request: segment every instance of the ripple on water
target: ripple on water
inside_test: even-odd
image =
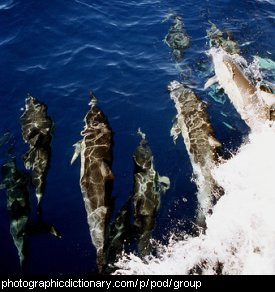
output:
[[[14,7],[17,3],[16,4],[14,0],[2,0],[0,4],[0,10],[8,10]]]
[[[13,34],[13,35],[6,37],[1,40],[0,41],[0,47],[3,46],[8,45],[14,43],[15,39],[17,38],[17,34]]]
[[[17,66],[17,71],[24,72],[33,71],[46,70],[47,68],[48,67],[41,64],[35,64],[33,65],[25,65],[18,67]]]

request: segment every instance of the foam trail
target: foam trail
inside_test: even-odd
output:
[[[171,239],[169,246],[160,246],[157,257],[148,257],[146,263],[132,254],[124,256],[117,264],[117,274],[233,274],[275,274],[275,227],[273,223],[275,219],[274,209],[275,205],[274,185],[275,161],[275,126],[262,125],[258,131],[250,133],[247,141],[232,158],[214,169],[213,176],[224,189],[225,193],[216,204],[213,210],[213,214],[208,216],[206,220],[207,229],[205,233],[197,237],[188,236],[185,240],[178,241]]]

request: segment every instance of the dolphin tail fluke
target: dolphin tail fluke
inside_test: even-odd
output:
[[[48,225],[49,229],[49,233],[56,237],[61,238],[62,238],[62,236],[58,229],[56,229],[56,227],[52,225]]]
[[[48,233],[56,237],[61,238],[63,237],[56,227],[46,222],[39,219],[37,221],[31,224],[30,225],[28,228],[28,233],[31,235],[41,233]]]
[[[27,230],[29,234],[48,233],[56,237],[61,238],[62,238],[62,236],[58,229],[53,225],[48,223],[45,221],[44,220],[42,216],[42,210],[40,206],[38,208],[38,217],[36,221],[30,224],[29,223],[28,230]]]

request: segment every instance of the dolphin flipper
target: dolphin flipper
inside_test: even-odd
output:
[[[166,176],[158,176],[158,182],[161,186],[161,188],[164,194],[170,187],[170,179]]]
[[[175,143],[176,145],[176,141],[181,132],[181,129],[178,123],[178,121],[177,116],[170,131],[170,136],[174,137],[173,138],[174,145]]]
[[[218,148],[222,146],[222,144],[215,138],[211,136],[209,136],[208,139],[209,144],[214,148]]]
[[[209,78],[207,82],[206,82],[204,86],[204,90],[216,83],[218,82],[217,77],[215,74],[213,77]]]
[[[81,152],[82,148],[82,140],[78,141],[77,143],[73,144],[73,146],[75,149],[73,156],[70,163],[72,165],[74,162],[78,157]]]

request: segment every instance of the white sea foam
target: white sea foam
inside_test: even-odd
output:
[[[115,273],[122,274],[188,274],[190,270],[197,266],[202,274],[215,274],[219,270],[224,274],[275,274],[275,254],[274,250],[275,242],[275,197],[274,186],[275,164],[275,126],[263,125],[260,131],[250,134],[246,142],[232,158],[213,170],[215,180],[224,188],[225,193],[215,206],[212,215],[207,217],[206,222],[207,226],[206,233],[195,237],[188,236],[185,240],[178,241],[171,238],[170,243],[166,246],[160,246],[158,256],[149,258],[144,261],[132,254],[123,256],[117,264],[118,269]]]
[[[275,165],[275,123],[260,121],[254,116],[257,127],[253,127],[253,116],[251,112],[247,112],[251,127],[251,131],[245,142],[231,158],[218,166],[213,166],[212,174],[218,185],[224,189],[224,194],[213,208],[213,215],[206,215],[206,232],[194,237],[186,235],[184,240],[179,240],[172,238],[167,246],[159,245],[157,255],[148,257],[143,260],[133,254],[126,254],[116,263],[117,269],[116,274],[187,274],[191,273],[214,274],[275,274],[275,254],[274,250],[275,242],[275,196],[274,187]],[[242,113],[246,109],[240,106],[236,100],[236,109]],[[233,82],[229,78],[227,82]]]

